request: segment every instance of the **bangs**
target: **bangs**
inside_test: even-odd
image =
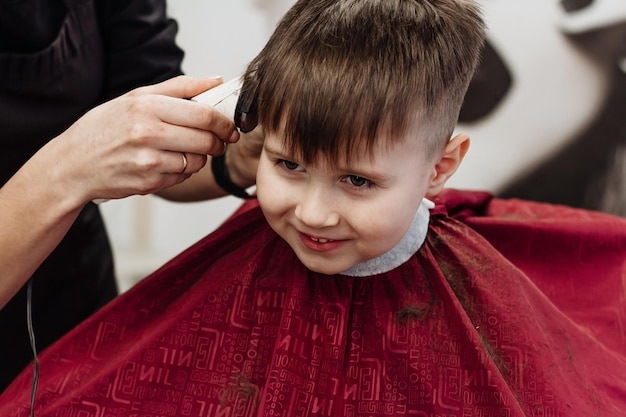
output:
[[[344,157],[344,163],[356,151],[369,153],[375,143],[386,142],[389,146],[407,134],[414,121],[407,119],[407,108],[419,108],[404,91],[394,90],[394,84],[403,83],[391,78],[389,73],[377,73],[377,65],[359,65],[350,60],[330,60],[328,52],[317,51],[321,55],[306,57],[306,65],[302,58],[296,59],[291,57],[282,62],[289,62],[289,68],[275,68],[271,73],[262,75],[263,83],[259,86],[258,95],[259,122],[268,133],[281,134],[286,148],[305,163],[313,162],[321,155],[334,165]]]

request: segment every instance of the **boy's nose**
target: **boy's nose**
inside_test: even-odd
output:
[[[311,187],[302,193],[295,209],[295,216],[305,225],[312,228],[320,228],[339,225],[340,215],[336,208],[336,203],[333,198],[332,193],[324,190],[320,187]]]

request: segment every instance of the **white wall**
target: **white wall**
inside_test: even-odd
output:
[[[472,139],[470,149],[462,165],[448,185],[453,187],[485,189],[496,192],[525,172],[530,170],[556,152],[579,134],[595,119],[608,91],[607,63],[596,60],[588,53],[575,46],[562,30],[572,17],[563,13],[558,0],[481,0],[486,20],[489,28],[488,37],[509,67],[513,80],[512,87],[495,111],[476,123],[460,125],[457,130],[468,133]],[[596,4],[607,4],[605,0],[596,0]]]

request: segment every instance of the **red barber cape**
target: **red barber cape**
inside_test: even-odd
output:
[[[270,229],[257,206],[247,207],[218,229],[109,304],[40,355],[40,376],[35,409],[36,417],[185,416],[509,416],[626,416],[626,219],[551,205],[491,198],[488,194],[448,190],[437,200],[424,246],[404,264],[389,272],[366,278],[321,275],[305,269],[285,242]],[[0,397],[0,416],[28,416],[33,369],[29,367]]]

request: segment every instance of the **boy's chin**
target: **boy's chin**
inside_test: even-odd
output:
[[[332,265],[329,263],[323,264],[325,263],[312,263],[304,261],[300,259],[306,268],[313,272],[326,275],[333,275],[340,274],[345,271],[349,269],[352,265]]]
[[[327,275],[333,275],[341,273],[341,272],[346,269],[339,270],[331,268],[316,266],[310,266],[306,264],[305,263],[305,267],[311,271],[317,273]]]

